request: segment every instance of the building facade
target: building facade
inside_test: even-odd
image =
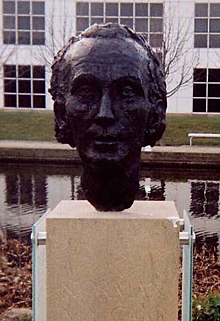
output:
[[[0,51],[1,67],[0,88],[1,92],[0,99],[0,108],[8,110],[25,109],[53,109],[52,99],[48,93],[50,77],[50,67],[54,56],[68,40],[70,36],[77,35],[91,24],[98,23],[117,22],[124,24],[145,36],[160,58],[165,69],[167,79],[168,97],[168,113],[220,113],[220,1],[212,0],[166,0],[162,1],[158,0],[122,0],[118,1],[110,0],[101,1],[97,0],[11,0],[2,0],[0,9],[1,13],[1,39]]]

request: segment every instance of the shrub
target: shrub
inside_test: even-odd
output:
[[[202,298],[198,297],[193,303],[193,321],[219,321],[220,319],[220,295],[211,294],[206,298]]]

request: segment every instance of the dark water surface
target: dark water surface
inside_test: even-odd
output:
[[[80,179],[81,167],[69,167],[53,165],[49,166],[22,164],[0,164],[0,227],[8,237],[25,238],[29,238],[32,224],[38,220],[45,211],[49,208],[53,209],[60,201],[65,199],[70,200],[85,199],[80,186]],[[137,199],[147,200],[173,200],[181,217],[184,209],[187,211],[195,228],[197,237],[197,241],[203,241],[219,247],[220,229],[220,171],[194,170],[178,170],[154,169],[142,168],[140,180],[140,190]]]

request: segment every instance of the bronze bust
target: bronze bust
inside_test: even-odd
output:
[[[160,139],[165,129],[166,95],[166,87],[163,72],[159,60],[150,47],[142,37],[125,26],[111,23],[102,25],[94,25],[87,29],[77,37],[72,37],[67,44],[58,54],[52,67],[51,92],[54,103],[56,138],[60,143],[67,143],[76,148],[83,163],[83,172],[81,182],[86,198],[98,211],[120,211],[130,207],[133,202],[139,186],[139,172],[141,148],[147,145],[155,146],[156,141]]]

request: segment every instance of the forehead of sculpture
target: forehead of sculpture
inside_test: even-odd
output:
[[[146,64],[148,57],[146,50],[132,39],[115,39],[103,38],[99,39],[95,38],[85,38],[80,41],[76,42],[68,51],[65,56],[65,59],[67,66],[71,67],[72,75],[76,76],[82,72],[95,74],[100,79],[103,77],[107,78],[111,81],[121,77],[128,76],[139,79],[141,83],[145,83],[146,71]]]
[[[65,59],[68,63],[70,60],[72,64],[77,65],[80,61],[89,62],[94,61],[99,62],[106,61],[107,64],[113,62],[115,63],[120,62],[123,60],[128,62],[126,63],[131,63],[140,64],[148,59],[148,55],[146,50],[140,45],[132,39],[128,38],[123,39],[101,38],[84,38],[79,41],[75,43],[70,47],[65,56]]]

